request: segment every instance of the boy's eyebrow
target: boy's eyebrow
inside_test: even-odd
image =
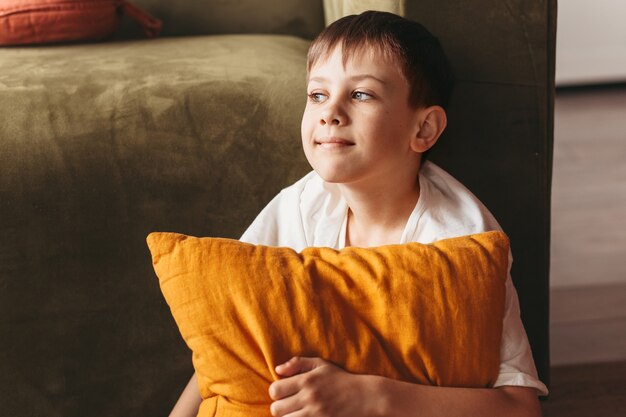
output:
[[[386,85],[387,83],[383,80],[370,74],[356,74],[358,75],[350,76],[349,79],[355,81],[360,81],[366,79],[372,79],[376,81],[381,84]],[[308,82],[314,81],[319,82],[328,82],[328,79],[324,77],[316,76],[317,77],[312,77],[308,79]]]

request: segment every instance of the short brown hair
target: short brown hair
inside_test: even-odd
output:
[[[307,71],[310,71],[317,61],[326,57],[336,46],[341,45],[344,65],[354,52],[361,52],[367,48],[375,48],[389,59],[401,66],[402,72],[410,85],[409,104],[414,107],[437,105],[447,109],[454,83],[451,69],[446,56],[438,40],[421,24],[388,12],[367,11],[361,14],[346,16],[336,21],[323,30],[311,44],[308,54]]]

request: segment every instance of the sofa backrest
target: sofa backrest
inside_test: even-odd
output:
[[[542,381],[549,383],[549,282],[550,204],[553,136],[554,69],[556,21],[556,0],[540,1],[458,0],[450,3],[434,0],[406,0],[405,5],[406,16],[422,23],[439,38],[451,62],[457,81],[448,114],[449,124],[430,157],[472,190],[492,212],[510,238],[513,255],[512,277],[519,295],[522,317],[531,343],[536,364]]]
[[[324,28],[324,16],[322,0],[274,0],[270,1],[254,0],[188,0],[180,1],[158,0],[131,0],[133,4],[142,8],[163,21],[162,36],[173,36],[219,34],[247,33],[286,34],[312,39]],[[141,36],[139,27],[126,17],[117,35],[123,38]]]

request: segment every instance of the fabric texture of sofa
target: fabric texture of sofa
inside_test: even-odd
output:
[[[299,122],[305,102],[305,68],[307,45],[329,20],[377,2],[288,0],[190,1],[134,0],[136,4],[164,21],[161,38],[139,39],[139,29],[126,21],[112,40],[100,43],[0,48],[0,392],[0,414],[14,416],[166,416],[193,372],[190,356],[160,292],[144,240],[151,231],[171,231],[193,235],[237,238],[272,196],[310,170],[301,150]],[[408,0],[378,3],[422,22],[442,40],[459,82],[451,103],[449,128],[432,154],[432,159],[465,183],[493,212],[509,235],[515,259],[513,275],[540,376],[548,382],[548,262],[556,1],[489,0],[444,2]]]

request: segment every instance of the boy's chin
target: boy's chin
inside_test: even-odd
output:
[[[318,176],[322,178],[324,181],[328,183],[339,184],[346,182],[342,175],[341,175],[337,173],[333,173],[325,172],[324,170],[314,169]]]
[[[327,183],[336,184],[344,184],[352,182],[355,178],[351,178],[345,171],[330,171],[330,172],[326,170],[314,169],[319,176]]]
[[[334,161],[325,160],[321,161],[314,161],[314,163],[309,162],[315,172],[327,183],[340,184],[346,184],[355,182],[367,175],[367,171],[363,171],[363,167],[356,167],[354,162],[350,163],[345,161]],[[350,167],[352,169],[347,169],[346,167]]]

